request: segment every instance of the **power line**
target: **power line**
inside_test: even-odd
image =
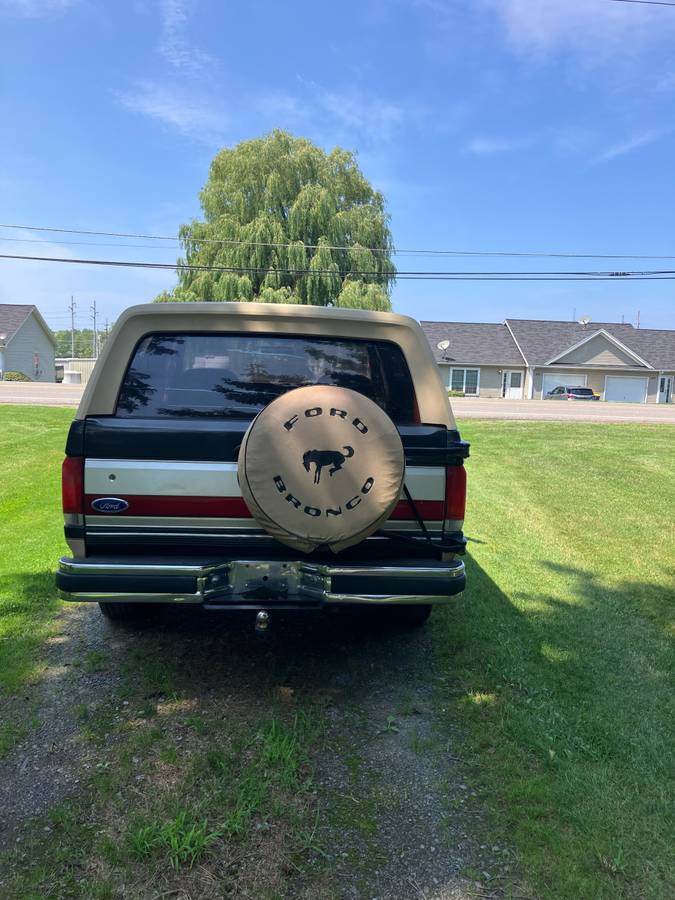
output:
[[[306,249],[325,249],[337,251],[345,251],[361,249],[376,253],[389,253],[396,256],[404,255],[500,257],[615,259],[675,259],[675,255],[655,254],[602,254],[549,251],[453,250],[395,248],[387,249],[350,246],[305,244]],[[164,236],[149,234],[90,230],[41,226],[6,224],[0,223],[0,228],[56,233],[163,241],[180,242],[181,238],[177,236]],[[194,238],[195,242],[202,244],[214,244],[234,246],[267,247],[281,249],[290,247],[290,242],[280,243],[208,238]],[[99,244],[92,242],[79,242],[59,241],[64,244],[100,246],[136,246],[140,247],[145,245]],[[22,241],[15,238],[0,238],[1,240]]]
[[[167,250],[175,253],[177,248],[174,246],[163,246],[155,244],[122,243],[118,242],[80,241],[63,240],[59,240],[58,245],[77,246],[106,247],[111,248],[133,248],[144,249]],[[46,241],[36,238],[11,238],[0,236],[0,241],[4,242],[38,244],[45,245]]]
[[[668,2],[668,0],[611,0],[611,2],[617,2],[632,3],[642,5],[655,5],[664,6],[675,7],[675,2]]]
[[[481,272],[447,271],[405,271],[385,276],[375,271],[354,271],[346,274],[354,276],[377,278],[387,277],[408,280],[444,280],[547,281],[646,280],[675,280],[675,270],[647,270],[643,271],[569,271],[547,272]],[[181,264],[173,264],[153,262],[67,258],[0,254],[0,259],[126,268],[190,271],[208,271],[238,274],[266,274],[271,271],[280,275],[337,275],[334,270],[288,269],[267,269],[263,268]]]

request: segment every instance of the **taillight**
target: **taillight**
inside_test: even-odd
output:
[[[84,487],[84,458],[79,456],[68,456],[63,460],[62,471],[62,499],[63,513],[83,514]]]
[[[466,471],[464,466],[446,466],[446,473],[445,504],[445,513],[444,517],[446,521],[463,521],[465,516],[466,496]]]

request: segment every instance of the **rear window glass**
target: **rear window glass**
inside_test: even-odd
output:
[[[396,344],[348,339],[327,339],[255,334],[173,334],[149,334],[138,345],[124,379],[118,399],[116,415],[122,417],[211,417],[250,418],[277,397],[296,387],[320,384],[341,386],[363,393],[384,409],[396,423],[412,422],[415,403],[411,377],[401,349]]]
[[[593,391],[589,388],[578,387],[569,388],[569,393],[577,395],[589,396],[593,396]]]

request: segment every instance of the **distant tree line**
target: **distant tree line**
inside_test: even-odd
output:
[[[94,337],[93,329],[89,328],[74,329],[74,356],[78,358],[91,358],[95,356],[93,341]],[[56,342],[56,349],[55,354],[57,358],[71,356],[71,329],[61,329],[53,331]],[[98,332],[98,345],[99,353],[104,345],[110,331],[110,326],[107,330],[103,329]]]

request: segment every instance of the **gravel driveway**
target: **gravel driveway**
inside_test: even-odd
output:
[[[77,713],[79,705],[118,704],[121,711],[120,674],[140,659],[171,659],[176,675],[175,689],[189,699],[193,713],[216,707],[233,716],[246,709],[271,713],[280,695],[297,707],[321,709],[327,730],[312,762],[317,803],[316,836],[325,849],[308,868],[293,873],[284,894],[291,897],[389,898],[455,898],[499,896],[492,886],[508,875],[508,852],[486,839],[487,825],[458,753],[456,736],[446,716],[436,715],[450,689],[435,668],[433,622],[413,632],[384,631],[348,617],[322,616],[276,620],[268,637],[254,636],[251,617],[190,619],[182,613],[167,615],[160,624],[136,632],[110,625],[93,606],[67,607],[60,618],[58,631],[47,648],[47,666],[40,684],[19,700],[33,721],[26,738],[0,764],[0,849],[20,846],[30,819],[78,792],[89,771],[106,755],[108,734],[100,745],[84,742]],[[113,663],[100,671],[87,671],[86,660],[105,656]]]

